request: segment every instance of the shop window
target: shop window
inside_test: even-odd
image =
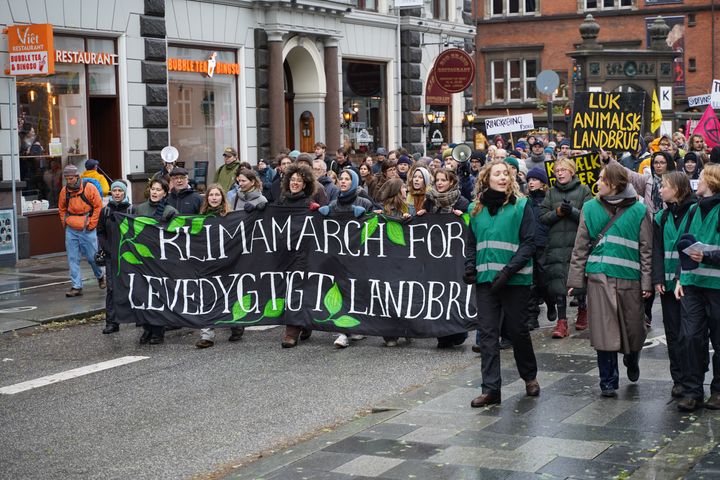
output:
[[[105,65],[88,65],[88,83],[90,95],[116,95],[116,81],[114,68],[109,68]],[[109,39],[87,39],[87,51],[99,53],[110,52],[114,52],[114,41]]]
[[[360,62],[343,61],[343,111],[350,114],[350,122],[343,122],[343,146],[357,154],[373,151],[378,147],[387,145],[387,100],[386,85],[387,81],[385,64]],[[342,123],[342,117],[335,120]]]
[[[55,63],[55,75],[36,77],[17,77],[17,89],[19,148],[19,179],[27,183],[22,195],[25,202],[40,201],[36,209],[57,208],[58,195],[62,187],[62,168],[69,163],[73,163],[83,170],[88,151],[87,108],[87,96],[85,66],[76,64]],[[74,51],[83,51],[85,47],[84,40],[80,38],[54,36],[55,49]]]
[[[491,97],[493,102],[524,102],[531,101],[537,98],[537,92],[535,82],[538,71],[538,64],[537,60],[531,59],[509,59],[492,61],[490,65],[490,79]]]
[[[491,0],[491,16],[505,16],[530,15],[537,13],[537,0]]]
[[[237,73],[227,65],[235,65],[237,61],[235,52],[175,46],[168,46],[169,71],[168,75],[169,95],[170,143],[179,150],[179,161],[190,173],[191,180],[199,190],[203,190],[207,182],[212,182],[215,170],[223,164],[222,153],[225,147],[238,148],[237,91]],[[215,65],[212,76],[208,75],[211,65]]]
[[[629,8],[633,7],[633,0],[585,0],[585,10],[608,10],[624,8]]]

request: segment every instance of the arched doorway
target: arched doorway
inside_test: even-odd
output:
[[[304,152],[312,152],[314,143],[318,141],[324,141],[325,123],[324,115],[326,88],[322,55],[311,38],[296,36],[287,41],[283,49],[285,80],[285,117],[286,143],[289,148],[293,147]],[[304,120],[309,118],[313,122],[309,133],[303,126]],[[299,117],[295,112],[303,112]]]

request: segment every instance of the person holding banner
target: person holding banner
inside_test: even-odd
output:
[[[670,371],[673,382],[671,396],[677,398],[682,396],[683,363],[679,339],[681,320],[681,302],[675,298],[674,291],[679,271],[679,256],[677,250],[677,243],[686,229],[690,210],[696,202],[688,177],[681,172],[669,172],[663,176],[660,194],[668,208],[658,211],[654,218],[652,282],[661,300],[663,321],[670,365]]]
[[[223,217],[227,215],[231,209],[224,190],[220,184],[213,184],[208,187],[203,203],[200,208],[200,214]],[[213,328],[203,328],[201,331],[201,337],[195,345],[198,349],[208,348],[214,346],[215,332]],[[254,185],[257,192],[262,188],[262,184],[253,171],[239,168],[235,178],[242,176],[251,175],[256,182]],[[231,326],[231,333],[228,339],[229,342],[236,342],[242,339],[244,331],[244,327],[239,327]],[[245,174],[239,174],[241,170]],[[245,205],[251,205],[249,202]]]
[[[561,339],[568,336],[566,285],[568,269],[580,218],[580,212],[584,204],[593,197],[589,187],[581,183],[575,174],[577,164],[572,160],[561,158],[552,165],[556,180],[555,184],[548,192],[540,207],[540,222],[549,227],[546,251],[547,294],[555,297],[556,308],[548,311],[548,320],[552,320],[556,309],[558,320],[556,327],[552,333],[553,338]],[[587,312],[583,296],[579,296],[581,300],[574,328],[579,331],[587,329]]]
[[[282,180],[282,194],[280,200],[277,205],[282,207],[303,208],[315,211],[319,209],[320,205],[313,201],[312,197],[315,192],[315,179],[309,166],[297,164],[293,164],[288,167]],[[306,329],[296,325],[286,325],[281,344],[282,348],[292,348],[297,346],[298,339],[305,340],[310,337],[312,330]]]
[[[476,284],[476,292],[482,373],[482,394],[471,401],[471,407],[478,408],[501,403],[500,330],[500,321],[504,316],[503,327],[514,347],[513,352],[519,374],[525,382],[527,396],[537,396],[541,393],[537,378],[537,364],[526,320],[526,310],[532,282],[532,258],[535,248],[535,225],[531,204],[520,192],[507,164],[503,161],[492,160],[480,172],[476,186],[477,198],[469,205],[470,225],[466,232],[464,281],[469,284]]]
[[[167,198],[169,191],[169,186],[167,181],[163,177],[150,180],[149,195],[148,200],[138,205],[133,205],[130,210],[129,213],[141,216],[151,217],[161,222],[166,222],[170,220],[179,213],[176,209],[167,203]],[[148,343],[152,345],[164,343],[165,326],[152,325],[148,323],[142,325],[144,330],[139,340],[140,345]]]
[[[101,211],[97,228],[97,234],[99,249],[105,262],[107,284],[106,289],[106,324],[102,332],[104,334],[111,334],[119,331],[119,324],[117,320],[113,298],[115,274],[116,269],[114,262],[109,253],[111,251],[110,240],[108,233],[112,227],[111,222],[114,221],[113,213],[127,213],[131,207],[127,195],[127,184],[122,180],[115,180],[110,187],[110,197],[108,203]]]
[[[720,165],[708,164],[700,175],[697,192],[699,198],[696,209],[688,214],[686,233],[679,239],[677,247],[681,265],[680,277],[675,287],[675,296],[681,302],[680,349],[685,369],[682,384],[682,397],[677,404],[679,411],[693,411],[703,406],[715,410],[720,408]],[[704,377],[707,364],[708,338],[714,349],[712,360],[713,378],[710,387],[710,398],[704,402]],[[702,242],[704,249],[692,247],[697,242]]]
[[[629,180],[626,169],[617,163],[610,163],[600,173],[597,198],[585,203],[580,216],[580,221],[568,273],[568,295],[572,295],[576,289],[587,289],[587,295],[591,345],[596,349],[602,397],[616,397],[619,381],[617,352],[623,353],[628,379],[634,383],[640,378],[639,358],[646,336],[643,307],[643,299],[651,296],[652,238],[652,220],[645,205],[638,201],[636,192]]]

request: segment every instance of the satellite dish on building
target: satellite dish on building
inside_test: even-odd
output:
[[[536,85],[538,90],[542,93],[546,95],[551,95],[558,88],[559,84],[559,78],[558,74],[554,71],[550,70],[544,70],[536,77]]]
[[[160,155],[164,162],[169,163],[174,163],[179,157],[178,149],[172,146],[165,146],[161,151]]]

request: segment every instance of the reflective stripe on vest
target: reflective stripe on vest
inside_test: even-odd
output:
[[[586,269],[586,273],[602,273],[610,277],[632,280],[641,280],[639,246],[640,226],[646,214],[646,208],[642,203],[636,202],[623,211],[600,240],[588,258]],[[585,221],[590,238],[597,238],[611,217],[605,208],[598,200],[594,199],[586,203],[583,209]]]
[[[673,216],[668,214],[663,225],[662,220],[666,210],[660,210],[655,216],[655,222],[662,228],[664,255],[663,266],[666,291],[672,291],[675,287],[675,276],[679,266],[679,253],[677,249],[677,243],[685,228],[689,214],[695,207],[690,207],[676,229]]]
[[[495,215],[491,216],[485,207],[477,215],[471,216],[470,226],[477,240],[476,245],[476,283],[483,283],[492,282],[498,272],[507,266],[518,250],[520,241],[519,234],[527,202],[527,198],[520,198],[513,204],[508,204],[500,208]],[[531,258],[527,264],[512,276],[507,285],[531,285],[533,266]],[[470,204],[469,213],[474,209],[474,204]]]
[[[702,213],[698,207],[694,215],[687,232],[695,236],[696,241],[704,243],[712,246],[716,249],[720,250],[720,232],[718,232],[720,205],[717,205],[701,219]],[[702,262],[699,267],[693,270],[682,270],[680,278],[681,286],[691,285],[699,287],[714,289],[720,289],[720,267],[716,267]]]

